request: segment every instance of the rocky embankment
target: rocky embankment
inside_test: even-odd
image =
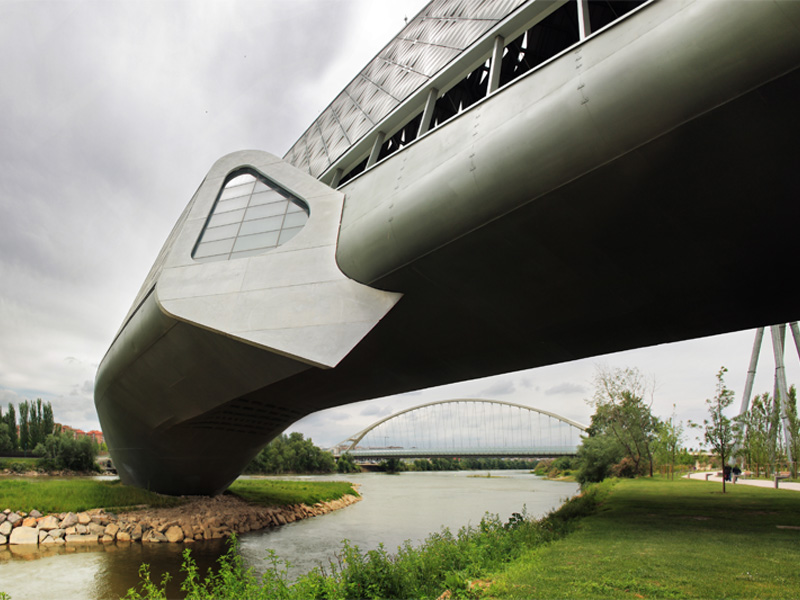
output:
[[[44,515],[36,510],[26,513],[7,509],[0,514],[0,545],[48,545],[114,543],[179,543],[190,544],[196,541],[227,537],[233,533],[243,533],[325,514],[357,502],[362,498],[348,494],[337,500],[317,503],[312,506],[300,504],[286,506],[266,507],[249,503],[235,496],[197,497],[177,507],[139,510],[115,514],[99,509],[76,513],[60,513]]]

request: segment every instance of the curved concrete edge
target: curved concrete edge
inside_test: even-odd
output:
[[[163,270],[156,284],[156,294],[160,310],[173,318],[229,336],[314,366],[329,368],[339,363],[400,299],[401,294],[373,289],[349,279],[339,270],[335,256],[344,195],[268,153],[253,149],[228,154],[214,164],[197,193],[185,221],[165,259]],[[306,202],[310,210],[309,220],[302,231],[286,244],[257,256],[217,262],[196,262],[191,254],[224,183],[234,173],[243,169],[254,170]]]

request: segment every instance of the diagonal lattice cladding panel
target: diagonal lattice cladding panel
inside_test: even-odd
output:
[[[526,0],[435,0],[426,7],[381,51],[325,110],[285,155],[285,160],[317,177],[373,128],[380,121],[498,22],[523,4]]]

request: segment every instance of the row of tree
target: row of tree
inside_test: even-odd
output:
[[[593,398],[590,402],[595,408],[587,435],[578,451],[576,477],[581,483],[601,480],[609,476],[630,477],[653,474],[655,466],[685,464],[693,459],[682,445],[684,426],[673,417],[663,421],[651,413],[653,386],[637,369],[615,369],[599,368],[595,374]],[[719,458],[723,467],[735,458],[740,459],[758,475],[763,468],[793,457],[792,470],[796,478],[797,457],[800,452],[800,421],[797,414],[796,389],[791,385],[785,402],[777,402],[766,393],[755,397],[748,412],[736,417],[730,417],[725,413],[734,401],[734,392],[725,386],[724,376],[727,371],[723,366],[717,374],[717,382],[714,398],[706,400],[709,417],[701,423],[688,423],[689,427],[701,429],[711,452]],[[781,433],[785,428],[789,440],[787,446]],[[782,404],[786,415],[783,420],[780,408]]]
[[[17,411],[12,403],[9,403],[8,408],[5,414],[0,410],[0,451],[31,451],[46,440],[47,436],[53,433],[55,424],[51,402],[43,403],[41,399],[30,402],[26,400],[20,403],[18,407],[19,415],[19,430],[17,426]]]
[[[310,438],[305,439],[302,433],[293,432],[288,435],[282,434],[265,446],[246,468],[244,473],[255,474],[314,473],[330,473],[336,471],[336,463],[332,454],[317,447]]]
[[[494,470],[517,469],[530,469],[534,467],[537,461],[532,459],[510,459],[470,457],[464,458],[435,457],[437,458],[421,458],[408,462],[395,458],[390,458],[379,462],[379,468],[387,472],[410,471],[444,471],[467,470]]]

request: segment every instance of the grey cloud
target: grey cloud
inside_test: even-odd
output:
[[[584,393],[588,390],[582,385],[570,382],[563,382],[545,390],[543,394],[548,395],[580,394]]]
[[[393,408],[389,405],[374,404],[366,407],[359,412],[359,415],[364,416],[370,416],[379,418],[381,417],[390,415],[393,411]]]
[[[514,381],[510,379],[497,382],[481,391],[479,396],[490,398],[490,399],[495,396],[499,396],[511,394],[516,391],[516,387]]]

